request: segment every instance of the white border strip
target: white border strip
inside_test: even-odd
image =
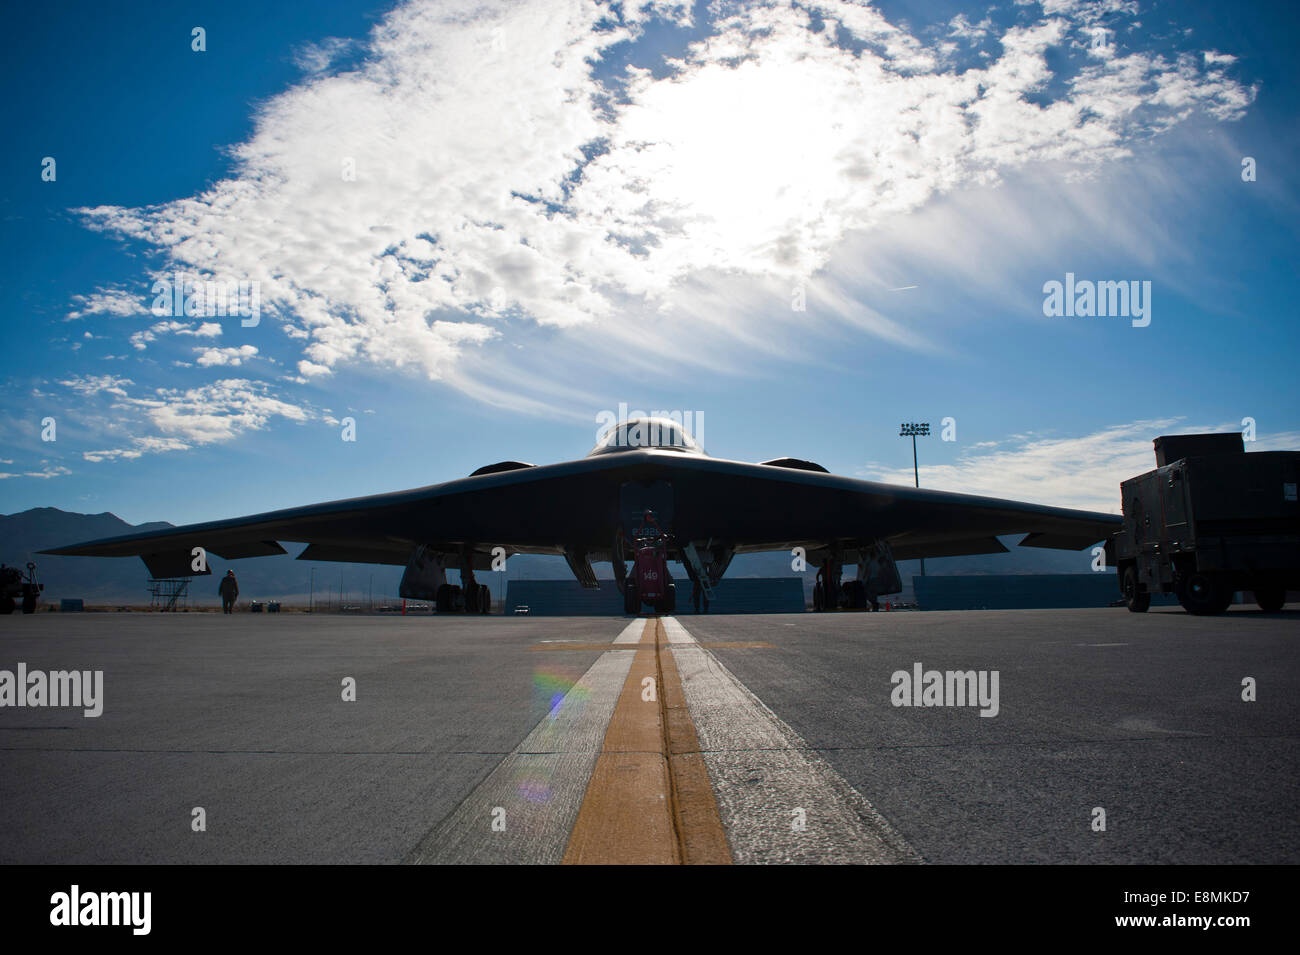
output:
[[[697,644],[676,620],[671,621],[687,638],[674,641],[671,647],[735,862],[740,863],[915,863],[923,860],[889,825],[860,793],[853,789],[818,753],[746,688],[705,646]]]
[[[512,753],[505,757],[458,807],[429,832],[403,861],[414,864],[559,863],[562,859],[609,724],[635,655],[621,650],[604,652],[549,713],[542,719]],[[613,644],[637,642],[646,622],[639,619],[625,628]],[[635,631],[636,639],[627,639]]]

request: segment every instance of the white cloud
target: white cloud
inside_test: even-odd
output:
[[[255,346],[247,345],[224,348],[194,348],[195,353],[199,355],[195,361],[199,366],[240,366],[243,361],[258,355],[258,350]]]
[[[135,383],[130,379],[113,375],[87,376],[73,376],[58,383],[84,396],[99,394],[106,394],[121,397],[127,397],[126,387]]]
[[[126,460],[138,459],[146,453],[160,453],[188,449],[191,445],[180,439],[149,436],[134,439],[133,447],[121,449],[113,449],[83,452],[83,459],[89,462],[96,463],[121,459]]]
[[[141,457],[143,452],[133,449],[106,449],[100,450],[83,452],[82,456],[85,461],[92,463],[122,459],[135,459]]]
[[[1131,154],[1135,144],[1200,112],[1222,121],[1240,116],[1254,94],[1222,71],[1223,53],[1190,56],[1113,53],[1098,62],[1081,49],[1081,26],[1136,13],[1127,0],[1044,0],[1042,18],[1001,31],[1001,51],[978,70],[948,68],[942,45],[928,45],[864,3],[821,0],[802,6],[773,2],[731,7],[665,74],[633,69],[622,84],[597,80],[594,65],[609,48],[631,38],[658,7],[636,4],[624,25],[597,29],[610,10],[587,0],[555,0],[517,5],[453,0],[403,5],[386,16],[369,37],[360,67],[323,76],[338,51],[330,42],[299,57],[313,76],[263,105],[250,140],[236,147],[237,173],[198,196],[144,209],[104,207],[82,211],[92,225],[138,238],[166,252],[173,266],[258,281],[263,304],[285,321],[302,379],[316,378],[349,361],[410,368],[485,396],[504,390],[470,373],[469,356],[508,336],[521,318],[561,329],[594,324],[611,343],[639,334],[644,317],[692,306],[681,290],[702,287],[723,309],[707,319],[706,334],[770,349],[768,329],[717,292],[724,287],[801,281],[826,268],[850,236],[905,218],[940,194],[995,182],[1032,164],[1064,163],[1084,172]],[[826,287],[836,321],[910,348],[927,347],[922,336]],[[998,33],[991,23],[954,18],[949,32],[972,37]],[[834,30],[816,30],[810,12],[842,26],[853,42],[841,46]],[[209,349],[212,365],[244,360],[234,349]],[[137,351],[161,333],[156,326],[131,336]],[[508,395],[501,399],[535,410],[547,403]]]
[[[53,465],[45,465],[39,470],[16,473],[0,472],[0,479],[9,479],[23,477],[42,479],[49,479],[73,473],[68,467]]]
[[[298,68],[308,73],[317,74],[325,71],[337,60],[351,51],[357,44],[348,38],[327,37],[317,43],[310,43],[295,51],[293,61]]]
[[[119,446],[83,451],[81,457],[89,463],[138,458],[145,454],[162,453],[233,440],[243,434],[264,430],[276,419],[300,424],[319,417],[311,408],[278,398],[265,383],[236,378],[224,379],[192,388],[159,388],[146,397],[129,393],[130,380],[111,376],[72,377],[58,383],[89,399],[112,397],[108,402],[109,415],[100,416],[91,407],[80,415],[84,422],[97,422],[101,436],[119,438]]]
[[[979,40],[989,34],[993,27],[992,20],[987,18],[975,24],[971,23],[965,14],[958,14],[949,21],[949,35],[971,40]]]
[[[1172,417],[1117,425],[1089,434],[1059,437],[1031,434],[1010,436],[1002,441],[977,443],[963,449],[952,464],[919,466],[921,487],[1120,514],[1120,482],[1156,467],[1152,440],[1159,435],[1235,430],[1230,424],[1189,426]],[[895,484],[912,485],[913,469],[885,467],[872,463],[860,472],[863,477]],[[1247,450],[1293,450],[1300,447],[1300,433],[1265,434]]]
[[[72,297],[76,307],[68,313],[65,320],[73,320],[96,315],[107,315],[117,317],[127,317],[139,314],[147,314],[147,309],[140,298],[122,289],[102,289],[88,295],[77,295]]]
[[[1135,16],[1139,10],[1136,0],[1015,0],[1016,4],[1023,6],[1036,2],[1040,3],[1044,13],[1053,16],[1062,16],[1074,18],[1090,23],[1115,15]]]
[[[222,335],[222,326],[216,322],[202,322],[197,327],[192,323],[171,319],[156,322],[147,329],[137,331],[130,336],[130,343],[138,350],[146,350],[149,343],[155,341],[161,335],[172,334],[183,336],[214,338]]]
[[[159,389],[157,398],[136,398],[132,402],[143,410],[162,434],[160,440],[149,446],[148,450],[166,450],[165,441],[170,440],[198,445],[231,440],[244,432],[263,430],[274,417],[296,422],[307,421],[311,415],[306,409],[272,396],[265,384],[244,379],[224,379],[209,384],[189,389]]]

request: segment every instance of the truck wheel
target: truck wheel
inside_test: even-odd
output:
[[[1135,613],[1142,613],[1147,611],[1150,605],[1150,593],[1140,590],[1136,566],[1128,566],[1123,573],[1122,591],[1128,610]]]
[[[1232,591],[1225,592],[1218,581],[1211,575],[1200,572],[1194,572],[1186,575],[1180,575],[1176,582],[1176,592],[1178,600],[1187,612],[1196,615],[1215,615],[1223,613],[1231,603]]]
[[[6,595],[0,599],[0,615],[8,615],[14,612],[16,605],[14,599],[10,596]]]
[[[1256,602],[1260,609],[1267,612],[1278,612],[1283,608],[1286,598],[1286,586],[1264,586],[1254,590]]]
[[[625,613],[631,615],[638,615],[640,611],[640,602],[636,584],[634,580],[630,578],[626,582],[624,595],[625,599]]]

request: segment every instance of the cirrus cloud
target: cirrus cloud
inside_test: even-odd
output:
[[[263,306],[284,325],[302,383],[353,361],[415,370],[470,392],[486,390],[467,375],[465,356],[506,339],[521,321],[562,330],[594,326],[610,341],[629,340],[655,313],[681,306],[681,289],[749,282],[800,281],[823,270],[850,236],[877,228],[965,185],[987,186],[1030,165],[1061,164],[1086,171],[1131,155],[1136,145],[1198,114],[1220,122],[1242,116],[1255,92],[1227,74],[1232,56],[1214,51],[1119,49],[1090,56],[1090,30],[1136,13],[1131,0],[1050,0],[1022,7],[1016,21],[941,24],[934,43],[893,23],[872,5],[845,0],[720,4],[698,40],[668,60],[616,70],[602,63],[634,43],[662,8],[642,3],[620,10],[586,0],[519,3],[409,2],[389,13],[368,37],[359,66],[328,73],[338,43],[311,50],[303,64],[313,74],[263,105],[250,138],[234,149],[235,171],[199,195],[145,208],[107,206],[80,210],[92,227],[133,237],[161,252],[170,267],[239,276],[260,283]],[[726,305],[707,320],[741,343],[765,341],[756,317]],[[974,65],[955,63],[943,30],[995,40],[1001,51]],[[885,316],[856,314],[845,321],[882,339],[921,349],[925,344]],[[248,356],[230,349],[207,349],[198,363],[233,364]],[[138,351],[159,333],[156,326],[132,339]]]

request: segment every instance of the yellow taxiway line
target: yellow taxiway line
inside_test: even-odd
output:
[[[564,864],[730,864],[731,857],[712,788],[672,655],[662,651],[668,642],[661,621],[652,618],[644,625],[624,686],[614,709],[563,858]]]

